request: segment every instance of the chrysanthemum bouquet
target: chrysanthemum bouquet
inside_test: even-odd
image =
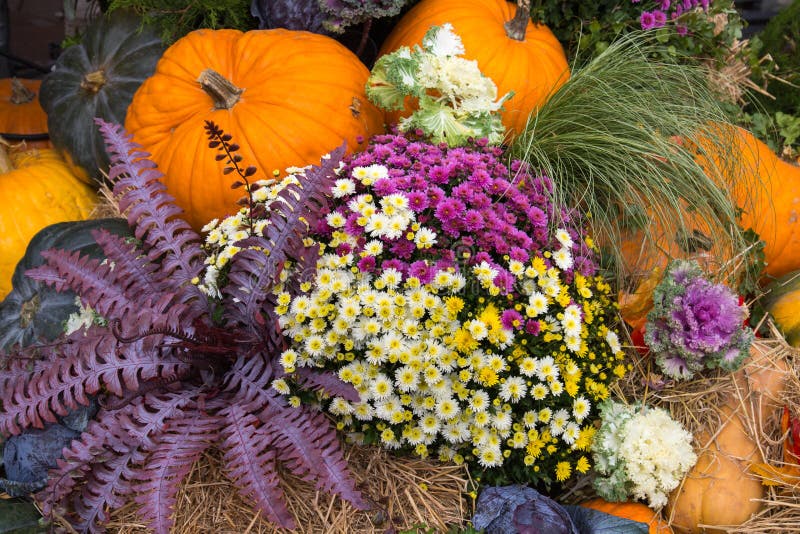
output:
[[[572,213],[555,210],[548,200],[549,178],[532,174],[521,162],[502,163],[502,150],[481,140],[459,148],[431,144],[407,135],[383,135],[372,139],[368,149],[343,161],[332,195],[335,204],[320,228],[311,228],[309,238],[321,245],[317,270],[295,297],[285,287],[275,295],[280,326],[291,345],[280,358],[288,377],[277,380],[273,387],[296,403],[291,375],[306,366],[336,369],[340,378],[356,387],[361,400],[325,399],[322,403],[351,437],[397,449],[410,449],[423,458],[435,452],[443,459],[471,462],[499,479],[552,482],[566,480],[574,472],[588,472],[594,405],[608,396],[608,384],[626,372],[618,337],[608,326],[610,288],[596,273],[592,240],[581,233],[580,220]],[[245,207],[237,216],[208,225],[209,245],[218,249],[203,286],[214,292],[228,256],[237,250],[231,243],[245,236],[247,224],[257,229],[268,223],[268,212],[253,220]],[[257,203],[267,202],[281,187],[280,183],[259,189]]]

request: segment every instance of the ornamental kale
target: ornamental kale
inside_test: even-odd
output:
[[[672,263],[654,292],[654,308],[648,315],[645,336],[645,341],[656,356],[657,363],[665,374],[676,379],[689,379],[695,372],[718,367],[731,371],[737,370],[748,353],[754,336],[753,330],[743,324],[748,316],[748,309],[739,303],[738,297],[724,284],[716,284],[705,279],[697,262],[680,260]]]
[[[335,33],[342,33],[346,27],[357,24],[366,23],[373,19],[393,16],[399,14],[404,5],[410,0],[318,0],[321,11],[327,18],[323,23],[326,29]]]
[[[434,26],[424,35],[421,48],[415,44],[413,49],[403,47],[378,59],[367,82],[366,93],[369,99],[377,105],[391,111],[404,109],[407,97],[411,97],[416,109],[410,116],[400,119],[399,128],[403,133],[420,129],[433,143],[446,142],[450,147],[463,145],[468,138],[486,137],[493,145],[503,142],[505,131],[499,115],[503,103],[513,96],[513,91],[498,99],[496,84],[480,72],[476,61],[463,58],[464,48],[460,37],[453,32],[451,24],[445,24],[441,27]]]
[[[663,409],[644,406],[640,408],[606,400],[600,406],[602,422],[591,447],[598,475],[593,484],[599,495],[608,501],[625,501],[631,498],[646,499],[650,507],[659,508],[666,504],[669,492],[676,488],[688,470],[696,463],[697,457],[692,448],[692,436]]]
[[[302,267],[309,254],[316,259],[316,249],[303,242],[308,225],[316,226],[327,202],[341,148],[318,167],[308,169],[303,184],[292,184],[261,208],[270,212],[270,225],[249,225],[241,242],[242,252],[230,258],[226,274],[229,284],[214,298],[197,287],[206,257],[200,238],[179,216],[180,211],[165,191],[155,166],[120,127],[98,121],[112,157],[111,178],[117,203],[135,232],[136,244],[102,230],[94,235],[109,262],[58,250],[44,252],[47,264],[27,272],[30,277],[79,294],[81,301],[108,321],[104,324],[91,323],[52,343],[26,348],[8,358],[0,374],[0,433],[15,436],[28,427],[40,428],[97,396],[101,408],[89,426],[64,452],[45,489],[37,495],[46,513],[67,517],[79,531],[99,532],[110,511],[134,499],[141,506],[140,515],[155,532],[167,534],[173,523],[171,515],[179,485],[201,454],[216,444],[222,451],[228,475],[266,518],[290,529],[296,526],[278,481],[281,467],[363,508],[366,504],[348,472],[335,430],[320,411],[308,405],[293,407],[270,386],[285,374],[278,359],[285,346],[274,309],[273,287],[280,280],[284,289],[293,287],[282,268],[288,260]],[[220,129],[208,122],[209,146],[218,149],[217,160],[226,160],[225,174],[236,170],[248,192],[249,206],[258,187],[249,185],[256,168],[241,169],[237,148]],[[356,390],[325,371],[307,369],[297,377],[296,383],[357,401]]]

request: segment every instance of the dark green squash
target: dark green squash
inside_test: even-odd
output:
[[[98,258],[104,255],[90,232],[102,228],[121,236],[133,236],[125,218],[111,218],[59,223],[44,227],[32,238],[23,257],[16,266],[12,279],[12,290],[0,304],[0,351],[9,351],[16,345],[25,347],[37,342],[51,341],[63,333],[63,325],[71,313],[78,311],[75,301],[75,293],[66,291],[60,293],[42,283],[25,276],[25,271],[41,265],[44,261],[40,252],[53,248],[75,251]]]
[[[43,80],[40,90],[40,102],[48,117],[48,127],[52,143],[64,154],[66,159],[84,171],[83,175],[99,182],[110,164],[103,140],[93,120],[98,117],[110,122],[122,124],[133,95],[144,80],[152,74],[165,48],[155,30],[143,24],[141,18],[130,12],[120,10],[110,16],[100,15],[87,29],[80,43],[67,48],[57,60],[52,71]]]

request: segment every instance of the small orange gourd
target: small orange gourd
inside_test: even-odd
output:
[[[494,81],[498,89],[498,97],[514,90],[514,97],[504,103],[505,110],[501,115],[504,126],[513,133],[523,131],[530,114],[545,102],[549,95],[569,79],[570,73],[563,48],[549,28],[540,24],[533,24],[530,18],[530,2],[520,2],[519,6],[504,0],[421,0],[395,26],[381,47],[379,55],[390,53],[403,46],[420,45],[425,34],[431,26],[451,23],[454,32],[461,38],[465,51],[464,57],[476,61],[482,73]],[[408,105],[404,111],[387,113],[387,123],[396,122],[402,116],[407,116],[414,110]]]
[[[661,519],[660,514],[644,504],[636,502],[613,502],[607,501],[601,498],[597,498],[581,503],[580,506],[593,509],[616,516],[647,524],[649,527],[649,534],[672,534],[672,530],[666,522]]]
[[[24,256],[29,240],[40,230],[46,226],[60,222],[87,219],[97,201],[94,190],[75,176],[55,151],[50,149],[36,149],[7,153],[4,147],[0,146],[0,198],[2,202],[0,209],[0,301],[11,289],[11,278],[16,264]]]
[[[0,79],[0,135],[11,142],[24,141],[27,148],[46,148],[50,146],[47,124],[47,116],[39,103],[38,96],[41,80],[12,78]]]
[[[128,109],[125,127],[152,157],[164,174],[163,181],[193,227],[199,229],[212,219],[235,213],[242,189],[231,190],[232,176],[222,174],[224,162],[215,161],[204,126],[208,119],[232,136],[245,165],[255,165],[260,171],[253,179],[271,178],[274,170],[319,163],[320,157],[346,142],[348,151],[357,149],[360,141],[383,131],[383,114],[366,99],[365,86],[369,71],[352,52],[332,38],[307,32],[280,29],[243,32],[229,29],[194,31],[173,44],[158,62],[155,72],[136,92]]]

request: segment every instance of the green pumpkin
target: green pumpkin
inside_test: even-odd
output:
[[[42,265],[44,261],[40,252],[53,248],[74,251],[97,258],[103,257],[102,249],[96,243],[91,232],[97,229],[103,229],[120,236],[133,236],[125,218],[111,218],[59,223],[47,226],[33,236],[23,257],[16,266],[12,279],[12,290],[0,304],[0,351],[9,351],[17,345],[25,347],[34,343],[52,341],[64,332],[64,324],[70,314],[79,310],[75,302],[76,296],[72,291],[59,292],[43,283],[25,276],[25,271]]]
[[[51,72],[43,79],[40,90],[40,102],[46,113],[51,141],[75,167],[84,171],[77,174],[102,182],[102,171],[107,171],[109,164],[104,142],[94,121],[97,116],[109,122],[123,124],[132,97],[143,81],[153,73],[157,62],[165,48],[153,27],[143,26],[141,17],[121,9],[110,16],[100,15],[87,29],[80,43],[69,47],[58,58]]]

